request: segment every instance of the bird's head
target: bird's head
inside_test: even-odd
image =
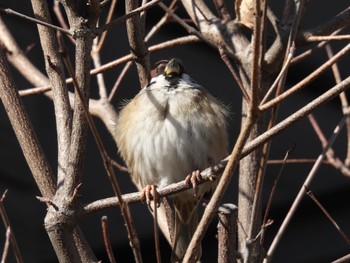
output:
[[[161,74],[165,76],[166,80],[167,79],[181,78],[182,74],[185,73],[183,65],[181,60],[177,58],[173,58],[169,60],[162,60],[156,63],[154,69],[151,71],[149,79],[151,79]]]

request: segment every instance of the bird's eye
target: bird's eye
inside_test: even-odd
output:
[[[156,74],[157,75],[162,74],[164,72],[165,66],[164,65],[160,65],[157,67]]]

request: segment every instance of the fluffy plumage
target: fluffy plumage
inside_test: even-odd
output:
[[[161,187],[183,180],[194,170],[203,169],[218,162],[227,155],[227,141],[226,120],[228,113],[226,107],[186,74],[181,63],[177,58],[172,60],[160,63],[155,71],[155,75],[150,80],[148,85],[143,89],[121,110],[116,124],[115,138],[121,155],[130,170],[133,181],[143,187],[152,184],[156,184]],[[200,185],[196,197],[192,189],[177,195],[173,198],[176,212],[175,219],[175,241],[173,245],[173,260],[181,260],[197,225],[197,208],[198,202],[202,195],[213,186],[209,183]]]

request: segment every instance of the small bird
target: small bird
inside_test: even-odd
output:
[[[185,179],[192,175],[198,177],[199,171],[217,163],[227,155],[228,141],[227,126],[228,110],[226,106],[215,98],[205,89],[194,81],[185,71],[181,59],[173,58],[156,64],[156,68],[152,70],[149,82],[134,98],[123,107],[119,114],[114,135],[119,151],[129,169],[133,182],[144,187],[155,184],[160,188]],[[178,194],[173,197],[173,201],[175,209],[175,228],[172,249],[172,262],[181,262],[198,223],[197,209],[199,201],[205,193],[212,190],[214,183],[208,182],[197,187]],[[201,251],[197,257],[199,259]]]

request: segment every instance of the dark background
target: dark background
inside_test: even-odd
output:
[[[2,104],[0,105],[0,194],[9,189],[5,205],[23,257],[25,262],[57,262],[55,255],[43,225],[46,210],[46,206],[35,198],[39,193],[21,151]],[[323,214],[309,198],[305,197],[293,219],[278,248],[273,262],[330,262],[350,252],[350,248]],[[229,130],[232,147],[240,129],[240,119],[241,95],[227,68],[221,60],[216,51],[201,44],[192,44],[151,54],[152,63],[164,58],[175,57],[181,58],[189,74],[218,98],[230,107],[232,113]],[[350,195],[350,181],[333,168],[324,165],[312,183],[311,189],[344,231],[350,233],[350,211],[349,207]],[[102,239],[100,220],[101,216],[108,215],[110,234],[116,257],[118,262],[131,262],[132,254],[119,210],[114,209],[96,214],[82,221],[81,227],[98,258],[108,263]],[[270,243],[312,166],[291,164],[284,170],[277,189],[270,215],[275,224],[268,228],[265,247],[268,248]],[[54,114],[52,102],[41,94],[23,98],[38,137],[53,169],[57,166],[57,147]],[[296,148],[291,158],[316,158],[321,151],[321,146],[307,119],[303,119],[274,139],[271,151],[271,159],[282,159],[287,151],[295,144]],[[112,196],[113,192],[94,141],[90,134],[86,159],[81,201],[85,203]],[[36,44],[28,55],[35,65],[44,70],[42,54],[35,24],[1,14],[22,49],[26,49],[30,44]],[[283,119],[335,84],[332,75],[330,70],[306,89],[294,95],[280,106],[279,120]],[[136,229],[139,235],[144,262],[155,262],[152,219],[144,204],[136,204],[131,207]],[[310,1],[310,5],[302,24],[303,28],[313,27],[337,14],[350,4],[348,0],[331,1]],[[129,48],[124,24],[110,30],[102,54],[102,63],[107,62],[129,53]],[[315,112],[315,117],[328,138],[342,116],[339,100],[335,99]],[[288,75],[287,86],[292,85],[304,77],[327,59],[325,52],[321,51],[304,62],[293,67]],[[132,98],[140,88],[135,67],[132,67],[124,80],[113,104],[117,107],[124,98]],[[215,262],[217,250],[215,235],[217,219],[215,219],[203,242],[203,255],[202,262]],[[174,38],[185,33],[180,27],[171,24],[166,27],[150,41],[150,45]],[[111,157],[119,161],[115,144],[102,123],[95,119],[107,150]],[[30,1],[10,1],[0,0],[0,7],[8,7],[25,14],[32,15]],[[280,165],[268,165],[264,194],[268,196],[275,178],[279,170]],[[347,139],[344,130],[333,148],[342,160],[346,152]],[[163,14],[159,7],[155,7],[147,15],[147,30],[151,28]],[[117,174],[123,193],[135,191],[135,187],[131,184],[128,175]],[[104,73],[107,87],[112,87],[122,68],[118,67]],[[237,175],[225,196],[227,202],[236,202],[237,190]],[[11,67],[18,88],[23,89],[32,87]],[[161,236],[161,251],[164,262],[170,259],[170,248]],[[339,63],[343,79],[349,75],[349,56]],[[5,228],[0,225],[0,252],[4,243]],[[92,96],[96,97],[98,92],[95,77],[92,77]],[[280,14],[280,1],[271,1],[277,14]],[[345,41],[333,44],[335,52],[344,45]],[[119,3],[116,16],[122,15],[123,4]],[[296,50],[300,53],[304,48]],[[8,262],[13,262],[13,256]]]

